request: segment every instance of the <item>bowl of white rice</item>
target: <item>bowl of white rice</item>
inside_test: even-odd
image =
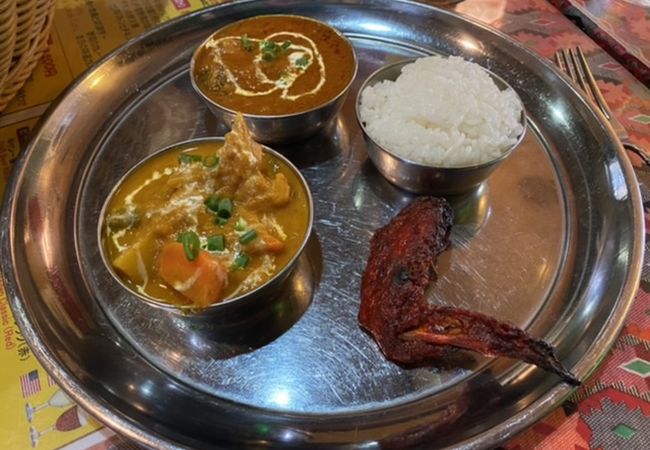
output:
[[[371,74],[360,88],[356,103],[357,118],[366,138],[369,157],[382,175],[394,184],[408,191],[423,194],[452,195],[465,193],[479,186],[520,144],[526,132],[526,116],[522,101],[514,89],[498,76],[477,64],[458,57],[429,56],[401,61],[384,67]]]

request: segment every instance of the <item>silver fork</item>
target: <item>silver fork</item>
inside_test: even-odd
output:
[[[636,145],[630,141],[628,133],[612,113],[605,100],[593,76],[583,52],[579,46],[574,49],[560,49],[555,54],[555,59],[556,65],[574,81],[577,82],[586,94],[588,99],[599,109],[609,122],[624,148],[633,151],[643,160],[645,164],[650,166],[650,157],[645,150]]]

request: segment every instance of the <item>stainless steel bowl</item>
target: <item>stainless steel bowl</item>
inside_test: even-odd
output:
[[[403,67],[415,61],[418,58],[410,58],[382,67],[370,75],[363,83],[358,92],[355,104],[356,117],[364,135],[367,146],[368,155],[380,173],[392,183],[405,190],[419,194],[444,195],[458,195],[467,193],[475,189],[518,147],[526,133],[526,114],[521,101],[522,107],[521,121],[523,129],[515,144],[496,159],[478,165],[466,166],[445,167],[429,165],[414,161],[396,154],[373,139],[368,132],[360,116],[360,106],[361,96],[365,88],[385,80],[394,81],[401,73]],[[500,90],[512,89],[503,79],[486,69],[482,69],[489,74]]]
[[[279,329],[286,330],[300,315],[292,314],[286,315],[287,311],[295,309],[291,304],[292,299],[278,295],[295,267],[309,240],[312,231],[314,212],[312,196],[308,184],[298,169],[287,158],[264,145],[263,150],[267,153],[282,161],[294,172],[306,194],[308,213],[308,223],[306,231],[298,250],[281,270],[265,283],[251,291],[204,308],[199,308],[192,306],[175,305],[144,295],[129,288],[115,272],[109,262],[102,245],[100,247],[103,260],[111,274],[126,290],[152,307],[160,308],[185,320],[220,338],[246,335],[245,329],[263,327],[266,331]],[[223,144],[224,137],[207,137],[187,140],[164,147],[143,160],[123,176],[107,198],[100,216],[104,218],[109,200],[125,179],[147,161],[162,153],[183,147],[207,143]],[[100,220],[97,232],[100,243],[104,220]],[[257,333],[258,336],[265,333]]]
[[[308,17],[298,16],[287,14],[274,15],[277,16],[292,16],[320,23],[328,27],[344,40],[349,46],[353,54],[354,68],[350,80],[343,90],[334,97],[326,102],[313,108],[295,113],[278,115],[243,114],[245,121],[256,141],[266,144],[274,144],[296,142],[312,136],[329,124],[336,117],[344,102],[357,73],[358,67],[358,61],[353,45],[344,35],[334,28],[324,23]],[[222,27],[212,34],[198,46],[192,56],[190,64],[190,75],[193,88],[206,103],[209,109],[218,119],[224,123],[230,124],[237,112],[214,101],[201,90],[195,78],[195,64],[199,50],[209,42],[215,34],[219,33]],[[234,25],[229,23],[228,27]]]
[[[368,251],[368,237],[409,201],[367,165],[365,145],[348,98],[333,133],[315,141],[320,152],[293,152],[315,198],[314,233],[286,285],[310,307],[286,334],[254,352],[227,358],[227,348],[179,319],[136,298],[114,280],[102,262],[95,236],[102,203],[124,172],[152,152],[173,142],[214,133],[206,109],[181,71],[191,56],[178,48],[196,47],[211,31],[239,17],[288,11],[319,18],[355,35],[361,72],[365,75],[398,58],[418,56],[423,49],[489,60],[495,71],[520,90],[532,125],[521,148],[491,177],[484,196],[473,197],[455,225],[453,258],[442,259],[439,277],[429,297],[510,321],[554,345],[562,361],[582,378],[592,374],[615,340],[633,303],[643,263],[644,217],[639,187],[630,163],[614,134],[551,63],[482,23],[413,1],[377,0],[288,0],[231,2],[180,18],[135,38],[94,66],[53,103],[15,163],[0,215],[0,269],[14,317],[33,353],[54,380],[78,405],[117,432],[146,448],[177,450],[191,448],[332,448],[357,450],[399,446],[492,449],[553,411],[572,391],[555,376],[507,358],[455,358],[447,364],[404,370],[387,361],[357,324],[360,266]],[[157,124],[144,133],[142,123]]]

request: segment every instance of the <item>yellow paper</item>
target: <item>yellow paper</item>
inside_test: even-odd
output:
[[[37,120],[35,119],[31,119],[18,122],[0,128],[0,198],[2,198],[11,170],[13,161],[18,157],[20,150],[27,145],[31,131]]]
[[[3,114],[24,110],[53,101],[66,86],[93,64],[128,40],[161,23],[207,6],[224,3],[224,0],[57,0],[55,15],[48,47],[32,75],[5,110]]]
[[[4,418],[0,423],[0,440],[3,444],[3,448],[14,449],[44,448],[49,449],[57,448],[81,438],[100,428],[99,424],[76,405],[58,387],[38,362],[24,339],[11,314],[4,289],[0,289],[0,321],[2,332],[2,348],[0,354],[0,365],[2,369],[0,377],[0,395],[2,399]]]
[[[46,108],[71,82],[92,64],[131,38],[164,21],[224,1],[214,0],[57,0],[53,26],[47,48],[33,74],[0,117],[0,195],[6,189],[13,161],[27,145],[31,131]],[[110,448],[132,448],[111,431],[104,428],[75,405],[51,379],[32,353],[15,323],[3,288],[0,283],[0,329],[2,333],[2,346],[0,353],[0,400],[4,414],[0,426],[0,448],[15,450],[27,449],[106,450]]]
[[[24,86],[4,111],[3,115],[18,111],[22,111],[40,105],[44,105],[50,102],[58,96],[72,81],[73,77],[65,56],[63,49],[63,45],[58,36],[57,30],[52,30],[49,38],[47,47],[43,53],[38,64]]]

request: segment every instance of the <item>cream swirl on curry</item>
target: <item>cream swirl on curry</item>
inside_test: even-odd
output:
[[[197,51],[193,69],[197,87],[208,97],[222,107],[247,114],[264,115],[281,115],[302,112],[319,106],[331,100],[344,91],[354,76],[355,68],[354,52],[349,42],[331,27],[312,19],[295,16],[259,16],[234,23],[217,31]]]
[[[228,81],[234,88],[234,95],[251,96],[261,96],[270,94],[277,90],[281,91],[281,97],[288,100],[293,101],[301,97],[317,93],[322,87],[326,80],[326,73],[323,59],[316,44],[306,36],[300,33],[278,32],[261,39],[250,38],[246,36],[230,36],[212,39],[205,44],[205,48],[210,49],[214,66],[224,74]],[[249,89],[242,87],[239,79],[225,61],[223,56],[233,45],[242,47],[251,51],[257,46],[257,51],[252,60],[252,69],[259,84]],[[317,64],[320,77],[316,86],[307,91],[290,94],[289,91],[297,79],[307,71],[312,64]],[[278,57],[286,58],[285,68],[277,79],[270,79],[265,70],[265,64]],[[301,41],[309,42],[309,46],[294,44]],[[275,41],[282,38],[286,39],[279,44]],[[217,85],[212,89],[219,89]]]

